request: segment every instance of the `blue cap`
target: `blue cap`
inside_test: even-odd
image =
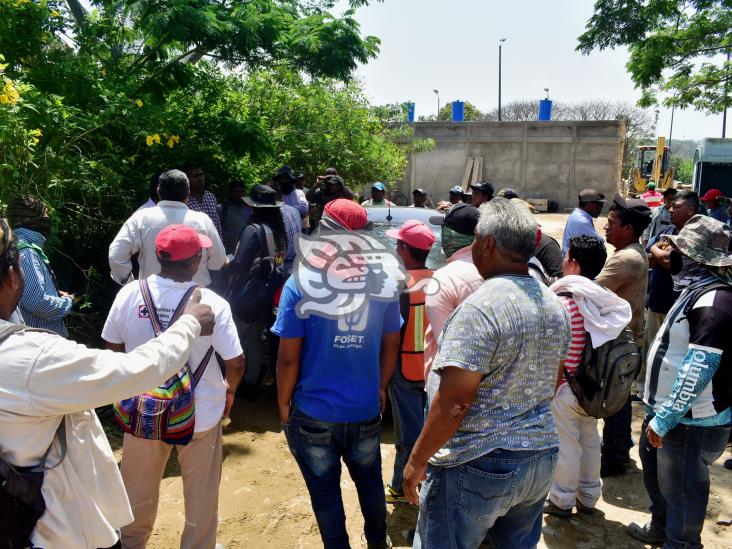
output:
[[[385,191],[385,186],[383,183],[379,182],[374,182],[371,187],[372,190]]]
[[[449,194],[463,194],[463,190],[461,186],[455,185],[457,186],[454,186],[450,189]]]

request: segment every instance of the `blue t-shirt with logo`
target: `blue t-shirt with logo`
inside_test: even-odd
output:
[[[400,331],[402,321],[397,297],[391,301],[368,300],[361,311],[331,319],[311,312],[307,318],[299,318],[295,308],[303,298],[292,276],[285,284],[280,301],[277,319],[271,331],[282,338],[303,338],[298,380],[293,395],[293,403],[299,410],[316,419],[329,422],[356,422],[371,419],[379,413],[380,356],[382,336]]]

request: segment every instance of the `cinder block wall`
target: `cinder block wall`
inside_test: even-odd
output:
[[[449,188],[462,182],[468,156],[483,156],[483,177],[497,183],[496,191],[504,187],[514,188],[522,198],[545,198],[556,201],[561,209],[575,207],[579,190],[590,186],[612,197],[620,185],[625,127],[624,121],[565,122],[420,122],[414,124],[414,138],[433,138],[437,144],[431,151],[413,154],[410,159],[405,178],[399,185],[399,191],[411,198],[411,191],[419,186],[431,193],[434,201],[446,199]]]

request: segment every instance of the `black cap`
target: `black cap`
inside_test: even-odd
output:
[[[616,193],[614,200],[614,204],[618,207],[622,209],[628,210],[641,217],[650,218],[651,214],[651,209],[643,199],[633,199],[629,198],[627,199],[618,193]]]
[[[412,191],[413,194],[420,194],[423,196],[427,196],[427,192],[423,189],[421,188],[417,188]]]
[[[666,188],[668,189],[663,190],[661,194],[665,197],[670,196],[674,196],[678,193],[678,189],[671,187]]]
[[[510,188],[504,188],[499,191],[498,196],[501,197],[508,199],[516,198],[520,198],[518,194],[514,189]]]
[[[459,203],[454,205],[443,219],[437,219],[438,215],[430,218],[430,222],[437,225],[442,225],[450,228],[459,233],[467,235],[473,235],[479,218],[479,212],[478,208],[472,205],[464,203]]]
[[[476,183],[470,185],[471,189],[480,191],[492,197],[494,193],[494,185],[490,182],[486,180],[483,180]]]
[[[584,203],[593,202],[599,202],[603,203],[608,201],[605,200],[605,195],[594,189],[588,188],[580,191],[578,196],[580,202]]]

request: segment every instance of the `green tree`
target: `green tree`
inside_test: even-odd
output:
[[[146,198],[149,176],[160,168],[180,167],[192,158],[203,163],[211,190],[218,192],[233,177],[253,183],[263,180],[284,160],[299,162],[301,171],[341,160],[346,174],[358,181],[373,169],[381,178],[392,177],[404,164],[404,152],[383,136],[383,125],[373,119],[362,93],[350,77],[352,69],[377,53],[378,39],[361,35],[351,9],[336,17],[327,12],[330,2],[283,0],[245,0],[237,2],[198,0],[108,0],[89,2],[0,0],[0,169],[0,204],[14,193],[29,192],[41,196],[50,206],[55,224],[49,252],[63,286],[87,298],[73,322],[74,335],[90,342],[98,332],[99,321],[116,289],[107,276],[106,246],[124,219]],[[366,2],[351,1],[353,8]]]
[[[476,107],[468,101],[464,101],[464,121],[482,120],[485,119],[485,115]],[[452,102],[448,102],[440,108],[439,117],[440,121],[452,121]]]
[[[732,2],[728,0],[596,0],[593,15],[588,22],[586,31],[579,38],[578,50],[587,55],[594,50],[627,46],[630,53],[627,67],[633,81],[642,91],[639,106],[649,106],[657,102],[658,94],[665,92],[664,106],[691,107],[715,114],[732,105],[729,82],[732,65],[726,56],[732,48]]]

